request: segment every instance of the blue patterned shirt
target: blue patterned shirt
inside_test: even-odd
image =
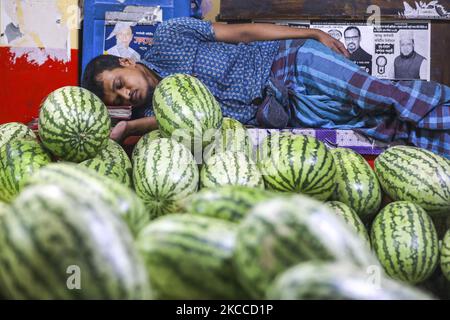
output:
[[[206,85],[219,102],[224,116],[234,118],[245,124],[253,124],[257,107],[252,104],[254,100],[261,97],[263,89],[268,80],[271,67],[280,45],[280,41],[270,41],[233,44],[221,42],[217,42],[211,22],[199,20],[192,18],[183,17],[168,20],[159,25],[154,35],[153,44],[143,58],[141,62],[163,78],[176,73],[181,73],[194,75]],[[146,112],[147,117],[153,115],[151,107]]]

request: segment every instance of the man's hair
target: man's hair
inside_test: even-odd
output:
[[[359,29],[360,28],[358,28],[355,26],[351,26],[347,27],[344,31],[344,38],[346,33],[346,32],[352,30],[357,30],[359,38],[360,36],[361,38],[361,33]]]
[[[104,97],[104,89],[103,82],[98,80],[98,76],[105,71],[109,71],[118,68],[122,68],[120,61],[120,57],[112,55],[100,55],[90,61],[85,68],[81,83],[81,86],[86,89],[87,89],[96,95],[101,99],[105,98]]]

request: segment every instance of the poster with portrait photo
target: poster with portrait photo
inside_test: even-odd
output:
[[[374,26],[375,48],[375,66],[373,75],[380,78],[395,80],[430,80],[431,32],[431,27],[429,22],[409,22],[383,23],[379,26]]]
[[[132,59],[135,61],[140,61],[151,45],[153,40],[154,33],[158,25],[134,25],[134,23],[126,22],[118,22],[116,23],[109,23],[105,25],[104,54],[109,54]]]
[[[373,30],[372,26],[361,23],[343,22],[344,23],[328,22],[316,22],[312,21],[310,27],[324,31],[343,43],[350,54],[350,59],[358,65],[361,69],[370,74],[372,74],[374,50],[373,42],[374,42]]]
[[[371,25],[364,22],[311,21],[307,20],[273,20],[271,21],[254,21],[259,22],[273,23],[300,28],[312,28],[322,30],[343,43],[350,54],[350,59],[356,63],[361,69],[375,77],[392,80],[412,80],[417,79],[430,80],[431,35],[431,21],[395,21],[382,23],[378,25]]]
[[[109,54],[132,59],[136,61],[140,61],[153,43],[153,37],[158,25],[162,22],[162,9],[159,7],[147,7],[128,7],[122,12],[107,12],[105,15],[105,27],[104,54]]]

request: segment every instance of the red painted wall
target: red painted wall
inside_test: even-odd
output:
[[[12,55],[8,47],[0,47],[0,124],[10,122],[18,122],[27,123],[38,116],[38,112],[40,104],[50,92],[60,87],[68,85],[78,85],[79,72],[78,69],[78,50],[71,50],[71,62],[65,63],[49,60],[40,66],[28,63],[26,56],[17,59],[12,63]]]

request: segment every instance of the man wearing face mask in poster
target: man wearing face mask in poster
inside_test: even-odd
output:
[[[346,47],[350,54],[350,60],[354,61],[360,68],[370,74],[372,74],[372,56],[368,53],[360,46],[361,40],[361,32],[358,28],[354,26],[349,26],[351,27],[346,28],[344,32],[344,38]]]
[[[414,36],[412,31],[404,31],[400,33],[399,41],[400,45],[400,55],[395,58],[394,63],[394,75],[395,79],[403,79],[405,80],[420,79],[427,80],[427,67],[426,58],[419,54],[415,51],[415,47]]]

